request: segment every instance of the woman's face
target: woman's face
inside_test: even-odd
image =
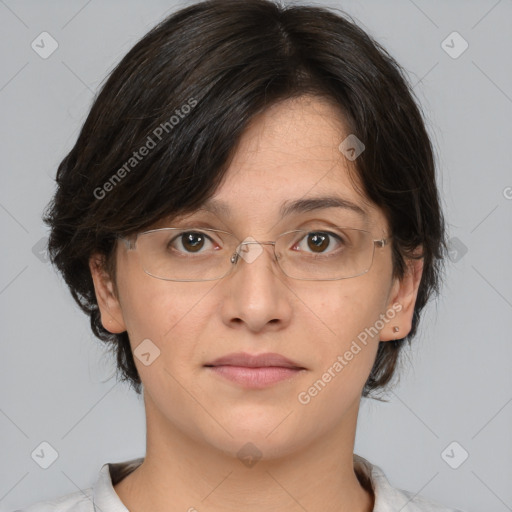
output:
[[[249,441],[268,459],[295,452],[326,436],[353,436],[362,389],[373,365],[379,341],[396,338],[392,326],[400,326],[399,338],[408,332],[416,290],[414,284],[392,280],[391,246],[377,247],[369,272],[354,278],[329,281],[303,281],[289,278],[280,271],[272,257],[272,245],[246,247],[264,249],[254,260],[240,259],[232,274],[217,281],[179,282],[156,279],[143,271],[137,253],[120,243],[117,248],[117,283],[119,300],[100,291],[103,284],[93,270],[104,326],[112,332],[127,331],[144,388],[148,426],[159,424],[160,431],[179,432],[202,445],[216,448],[234,456]],[[226,205],[230,212],[200,210],[186,219],[198,224],[229,231],[243,241],[248,237],[261,241],[275,240],[282,232],[328,223],[366,229],[378,240],[389,234],[384,215],[358,195],[348,176],[347,160],[338,147],[348,134],[332,106],[319,98],[302,98],[277,104],[253,122],[245,134],[227,174],[213,199]],[[231,380],[206,365],[221,357],[239,352],[250,354],[277,353],[291,360],[304,370],[290,371],[288,378],[257,387]],[[280,216],[280,207],[293,201],[332,195],[361,207],[363,215],[351,208],[329,207]],[[162,221],[153,227],[173,227]]]

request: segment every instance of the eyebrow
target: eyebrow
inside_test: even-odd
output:
[[[340,208],[349,210],[355,212],[364,219],[368,218],[368,212],[360,206],[353,202],[338,196],[327,195],[329,196],[324,196],[300,199],[292,201],[285,201],[278,212],[282,218],[294,213],[303,213],[315,210],[329,208]],[[228,204],[217,199],[212,198],[204,202],[201,208],[212,212],[217,215],[223,215],[227,217],[231,214],[231,210]]]

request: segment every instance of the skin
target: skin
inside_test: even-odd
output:
[[[160,356],[147,367],[134,357],[143,384],[147,429],[147,449],[144,463],[114,487],[116,492],[131,512],[188,510],[247,511],[369,512],[373,509],[374,495],[364,490],[354,472],[353,451],[361,393],[373,365],[379,342],[397,338],[393,326],[399,326],[401,338],[409,332],[423,261],[410,262],[406,276],[400,281],[392,277],[391,247],[376,248],[372,266],[366,274],[350,279],[327,281],[299,281],[283,275],[271,257],[272,246],[263,246],[264,252],[251,263],[241,260],[230,276],[210,282],[172,282],[154,278],[143,272],[136,251],[128,251],[123,243],[117,246],[117,283],[113,283],[101,266],[101,256],[95,253],[89,262],[104,327],[115,334],[127,330],[133,351],[147,337],[160,349]],[[275,240],[279,234],[315,219],[341,218],[353,227],[368,228],[377,240],[389,233],[384,213],[357,192],[349,178],[349,162],[337,147],[348,134],[339,112],[326,100],[306,96],[275,105],[253,121],[244,135],[225,178],[214,197],[228,203],[233,213],[226,217],[198,211],[193,217],[235,234],[243,241],[248,235],[260,241]],[[251,353],[278,352],[307,369],[290,379],[259,390],[245,389],[207,370],[203,365],[222,355],[242,351]],[[360,333],[396,304],[402,308],[307,405],[299,403],[297,394],[308,389],[350,346]],[[370,215],[366,224],[354,212],[332,208],[279,218],[278,210],[283,202],[333,192],[362,206]],[[263,454],[252,468],[241,463],[236,453],[249,441]],[[153,227],[168,226],[164,220]]]

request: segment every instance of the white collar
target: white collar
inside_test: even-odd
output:
[[[369,477],[374,493],[375,499],[373,512],[462,512],[455,509],[443,507],[436,503],[425,499],[412,493],[392,487],[381,468],[372,464],[361,456],[354,454],[354,462],[356,469]],[[117,483],[141,464],[145,458],[138,458],[123,462],[103,464],[93,488],[93,502],[95,512],[129,512],[115,491],[113,481]]]

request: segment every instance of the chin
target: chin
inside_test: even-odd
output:
[[[211,437],[212,431],[204,432],[204,442],[221,451],[230,457],[239,459],[243,464],[245,460],[274,460],[284,458],[304,448],[311,440],[312,432],[310,436],[305,425],[296,425],[293,418],[293,413],[285,420],[290,411],[284,411],[279,415],[279,419],[273,415],[265,417],[260,412],[259,416],[251,421],[248,417],[236,419],[230,422],[222,423],[231,436],[222,429],[217,429],[217,435]],[[247,466],[252,467],[248,462]]]

